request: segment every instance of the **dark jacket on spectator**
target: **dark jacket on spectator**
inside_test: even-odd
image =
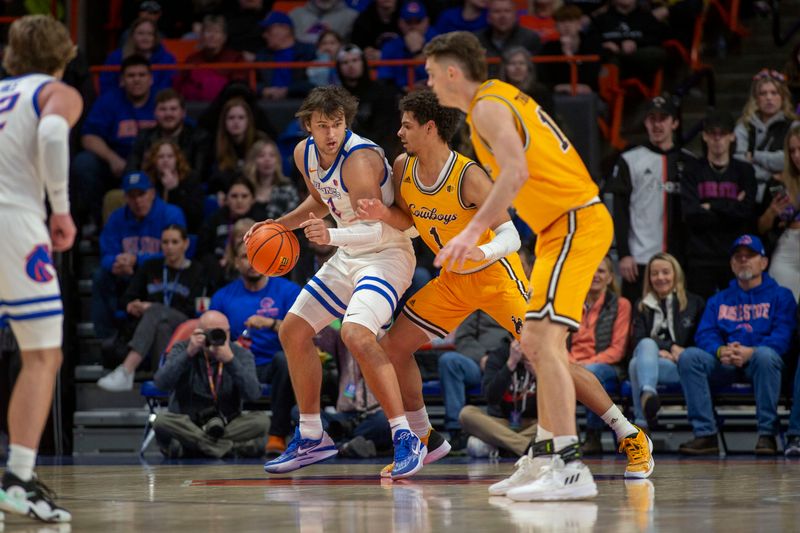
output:
[[[510,342],[505,341],[499,346],[490,352],[483,375],[482,386],[487,402],[487,412],[490,416],[499,417],[507,419],[514,408],[522,409],[522,394],[528,395],[522,415],[523,418],[536,418],[536,404],[535,397],[530,393],[535,380],[530,376],[522,363],[518,364],[516,369],[513,373],[506,364],[509,356]],[[528,387],[523,387],[527,375]]]
[[[667,300],[659,301],[653,294],[649,294],[644,300],[644,310],[641,310],[641,300],[637,301],[634,311],[632,338],[632,346],[635,347],[642,339],[649,338],[654,340],[660,349],[669,351],[674,343],[682,347],[691,346],[703,311],[704,305],[703,299],[691,293],[687,293],[687,306],[682,312],[679,308],[679,301],[674,294],[670,295]],[[667,321],[667,332],[653,331],[656,323],[661,324],[665,317]]]
[[[178,270],[165,266],[163,258],[155,258],[147,261],[137,269],[122,298],[122,307],[125,308],[130,301],[138,300],[163,304],[182,313],[190,318],[195,316],[195,298],[202,296],[205,288],[205,276],[202,268],[198,262],[191,262],[187,268]],[[167,279],[166,284],[164,278],[165,271]],[[167,295],[171,295],[168,300]]]
[[[762,284],[748,291],[741,290],[736,279],[731,281],[729,288],[719,292],[709,299],[695,336],[696,347],[714,355],[720,347],[732,342],[738,342],[747,347],[768,346],[783,356],[788,350],[796,327],[796,303],[790,290],[780,286],[764,271]]]
[[[351,42],[363,49],[370,47],[380,50],[385,43],[399,36],[400,32],[398,25],[400,4],[398,4],[388,23],[384,23],[378,15],[376,3],[372,1],[365,10],[361,12],[354,22],[351,37]]]
[[[747,232],[753,224],[755,217],[756,182],[752,165],[731,158],[729,165],[720,171],[712,167],[706,158],[688,165],[681,184],[681,204],[687,232],[686,255],[695,262],[706,261],[713,263],[727,263],[730,255],[730,245],[738,236]],[[710,204],[710,210],[700,206],[705,203]],[[744,198],[739,201],[738,196],[744,192]]]
[[[617,11],[613,6],[609,6],[608,10],[594,19],[592,27],[597,34],[599,42],[613,42],[619,45],[622,41],[630,40],[634,41],[638,48],[649,46],[659,46],[667,34],[667,26],[656,19],[648,10],[638,7],[626,15]]]
[[[202,352],[190,358],[186,351],[189,341],[182,341],[174,345],[170,351],[164,365],[155,373],[154,380],[158,388],[170,392],[169,412],[188,415],[195,421],[199,413],[214,406],[215,402],[209,383],[206,360]],[[256,372],[252,353],[235,343],[230,343],[234,356],[231,362],[224,365],[216,403],[220,411],[231,420],[242,411],[243,401],[256,401],[261,395],[261,387],[256,377]],[[211,359],[212,374],[216,380],[217,364]]]
[[[202,185],[195,177],[193,172],[183,180],[179,182],[178,186],[170,191],[164,191],[160,181],[156,181],[155,187],[159,196],[169,204],[179,207],[183,211],[187,224],[186,228],[189,234],[197,234],[203,222],[204,204],[204,195]]]
[[[119,208],[112,213],[105,225],[100,236],[101,267],[110,272],[117,255],[124,252],[133,254],[137,256],[137,266],[152,258],[162,256],[161,247],[161,234],[164,228],[171,224],[186,226],[185,218],[180,208],[167,204],[156,196],[150,211],[144,219],[138,220],[134,217],[127,205]]]
[[[569,63],[540,63],[536,65],[538,80],[552,89],[557,85],[571,82],[570,69]],[[598,91],[601,62],[577,63],[578,83],[589,86],[596,92]],[[587,55],[598,54],[600,49],[594,35],[583,33],[581,37],[580,45],[575,55]],[[559,56],[564,54],[560,41],[556,40],[544,44],[537,55],[544,56]]]
[[[261,9],[243,9],[238,5],[230,9],[225,15],[228,35],[227,46],[235,50],[256,53],[263,45],[263,40],[262,36],[263,30],[259,23],[268,12],[267,4],[271,5],[271,2],[265,2]]]
[[[485,312],[478,310],[466,318],[457,328],[455,338],[455,345],[458,352],[472,359],[477,363],[480,363],[480,359],[499,346],[508,343],[512,337],[510,333]]]
[[[520,46],[526,49],[533,55],[539,51],[541,46],[541,41],[537,33],[529,29],[521,27],[517,24],[506,39],[501,42],[497,41],[494,35],[493,29],[489,26],[476,32],[476,35],[487,52],[487,57],[501,57],[504,52],[514,46]]]
[[[177,136],[173,139],[180,148],[187,160],[193,172],[202,180],[206,178],[208,154],[211,144],[207,132],[185,122]],[[140,130],[135,139],[130,154],[127,159],[126,171],[140,171],[147,150],[157,141],[169,137],[157,126]]]
[[[393,84],[369,78],[369,72],[365,70],[365,75],[355,87],[344,85],[345,89],[359,99],[359,105],[352,127],[352,131],[371,140],[383,148],[389,161],[398,154],[399,147],[399,140],[397,133],[400,126],[400,116],[396,111],[400,95],[399,91]]]
[[[232,229],[234,224],[238,219],[233,219],[230,214],[229,208],[226,206],[220,209],[207,219],[200,231],[197,248],[197,256],[200,257],[207,254],[214,254],[218,259],[222,257]],[[259,221],[267,218],[262,208],[255,204],[253,207],[244,217]]]
[[[645,265],[656,252],[668,251],[682,262],[684,258],[685,234],[681,211],[681,185],[688,164],[696,159],[692,154],[677,147],[664,152],[649,143],[625,151],[619,158],[605,189],[614,194],[614,211],[613,215],[616,244],[620,259],[632,255],[638,264]]]

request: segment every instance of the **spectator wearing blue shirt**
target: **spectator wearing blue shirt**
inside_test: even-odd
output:
[[[241,277],[218,290],[211,299],[210,309],[223,312],[230,322],[232,338],[239,338],[241,343],[248,347],[255,357],[256,370],[259,382],[271,384],[270,396],[272,415],[267,448],[280,454],[285,448],[285,437],[291,433],[291,411],[295,401],[286,359],[279,340],[278,333],[282,322],[301,290],[300,286],[284,278],[263,276],[253,269],[248,260],[246,247],[243,241],[238,244],[236,251],[236,267]]]
[[[153,82],[149,62],[141,56],[133,55],[123,60],[121,70],[121,87],[104,93],[97,99],[87,115],[82,131],[81,142],[83,149],[73,160],[71,170],[72,196],[80,215],[90,212],[98,219],[103,194],[108,190],[119,186],[119,179],[126,168],[126,159],[131,151],[138,133],[142,129],[156,126],[155,113],[155,98],[152,89]]]
[[[144,18],[140,18],[133,22],[123,46],[111,52],[106,59],[104,65],[121,65],[123,59],[133,55],[139,55],[149,60],[151,64],[176,64],[176,58],[164,48],[160,41],[155,21]],[[172,86],[175,70],[160,70],[153,72],[153,93]],[[104,72],[99,75],[100,92],[103,93],[117,88],[120,84],[120,75],[116,72]]]
[[[314,61],[316,57],[316,50],[313,45],[296,41],[292,19],[283,12],[272,11],[259,23],[263,30],[262,36],[267,46],[256,53],[256,61],[290,62],[295,61]],[[303,97],[309,92],[312,86],[308,80],[305,68],[278,68],[258,71],[258,82],[257,91],[262,98],[270,100],[279,100],[290,96]]]
[[[432,39],[437,33],[431,27],[425,6],[418,1],[412,0],[403,5],[400,11],[400,18],[397,24],[402,35],[384,44],[381,50],[381,59],[387,60],[423,58],[422,51],[426,43]],[[378,78],[392,81],[398,87],[406,87],[408,83],[408,69],[404,66],[386,66],[378,68]],[[414,70],[414,80],[417,85],[428,78],[423,65],[417,66]]]
[[[93,276],[91,313],[96,335],[100,338],[109,338],[115,334],[115,317],[118,302],[137,266],[151,259],[161,257],[161,236],[164,229],[171,224],[186,226],[185,216],[179,208],[168,204],[156,196],[152,183],[146,174],[139,172],[125,174],[122,185],[127,205],[119,208],[111,214],[100,236],[101,264]]]
[[[440,14],[436,22],[435,27],[437,34],[447,33],[454,31],[463,31],[476,32],[484,29],[488,26],[487,17],[487,8],[488,0],[464,0],[463,6],[447,9]]]
[[[710,383],[720,386],[743,380],[752,382],[754,387],[759,437],[754,452],[760,455],[775,455],[777,451],[776,434],[778,427],[777,407],[781,385],[781,374],[784,364],[782,357],[788,351],[796,323],[796,304],[790,291],[778,285],[766,272],[768,261],[763,245],[758,237],[745,234],[736,240],[731,249],[731,267],[736,278],[728,288],[715,294],[709,300],[695,336],[696,347],[686,348],[678,359],[678,369],[687,404],[688,417],[696,438],[681,445],[679,449],[680,453],[692,455],[718,454],[717,430],[713,409]]]

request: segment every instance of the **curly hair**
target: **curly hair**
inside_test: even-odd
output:
[[[72,42],[68,32],[64,25],[48,15],[29,15],[14,21],[9,30],[7,46],[4,51],[3,66],[8,73],[13,76],[18,76],[30,73],[54,74],[65,69],[67,64],[76,56],[77,48]]]
[[[172,140],[168,139],[159,139],[152,144],[145,154],[142,164],[142,170],[148,175],[155,179],[159,180],[158,169],[157,165],[158,153],[161,147],[166,145],[171,147],[175,156],[176,162],[176,171],[178,175],[179,182],[187,178],[191,172],[191,168],[184,154],[179,145]]]
[[[313,113],[317,112],[328,118],[338,118],[343,116],[348,129],[354,120],[358,107],[358,99],[343,87],[330,85],[328,86],[314,88],[303,102],[295,115],[299,120],[302,126],[307,129]]]
[[[485,50],[476,36],[472,33],[465,31],[457,31],[439,35],[433,38],[423,49],[424,55],[435,60],[444,59],[451,59],[456,61],[462,69],[467,79],[476,82],[482,82],[486,80],[488,75],[488,69]]]
[[[439,137],[446,143],[449,143],[459,126],[462,115],[460,111],[456,109],[441,106],[435,94],[431,90],[422,89],[410,93],[401,99],[399,106],[400,111],[412,113],[419,124],[425,124],[430,121],[433,121],[437,128]]]

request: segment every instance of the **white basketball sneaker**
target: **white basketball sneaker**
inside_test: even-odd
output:
[[[496,496],[504,496],[511,489],[531,483],[537,478],[540,468],[549,463],[553,448],[552,440],[545,440],[534,444],[529,448],[528,453],[522,456],[515,464],[516,471],[509,477],[490,486],[488,490],[491,495]]]
[[[511,489],[505,494],[509,498],[516,501],[537,501],[576,500],[592,498],[597,495],[597,488],[589,468],[578,459],[565,463],[560,455],[551,455],[548,463],[540,468],[538,477],[528,484]]]

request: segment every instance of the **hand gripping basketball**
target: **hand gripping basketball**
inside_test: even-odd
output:
[[[268,222],[254,229],[246,239],[246,243],[248,260],[255,270],[266,276],[281,276],[287,274],[297,263],[299,256],[299,243],[294,233],[280,223]]]

